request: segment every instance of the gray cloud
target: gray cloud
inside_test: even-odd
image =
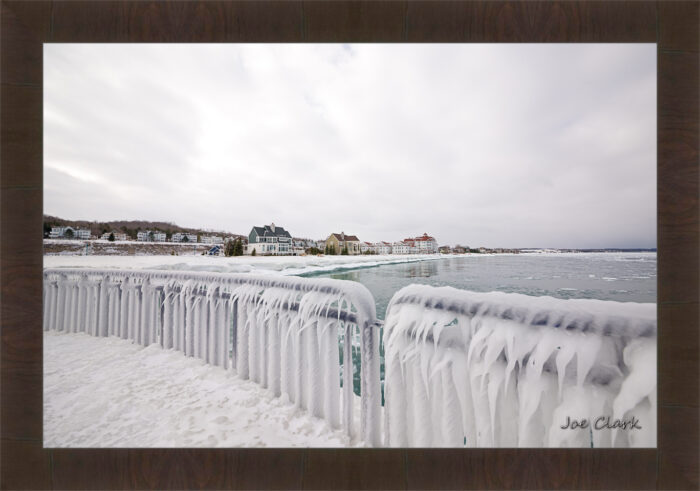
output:
[[[45,213],[79,219],[147,219],[172,221],[179,224],[247,233],[251,226],[275,221],[299,236],[321,238],[336,230],[354,233],[364,240],[396,240],[425,232],[436,236],[440,244],[462,243],[473,246],[648,247],[656,246],[656,59],[653,45],[52,45],[45,45]]]

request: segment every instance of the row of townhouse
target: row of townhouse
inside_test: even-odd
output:
[[[171,238],[171,242],[179,242],[196,243],[198,242],[198,238],[196,234],[182,233],[174,233]]]
[[[146,242],[166,242],[166,234],[162,232],[156,231],[146,230],[137,232],[137,241]],[[195,243],[196,241],[196,235],[195,237]]]
[[[412,238],[408,238],[401,241],[391,243],[383,241],[373,243],[367,242],[363,242],[360,246],[361,253],[380,254],[384,255],[389,254],[432,254],[438,252],[437,241],[431,236],[424,232],[423,236]]]
[[[78,239],[85,240],[96,239],[96,236],[92,236],[89,229],[80,229],[67,226],[65,227],[52,227],[48,237],[52,239]],[[199,242],[196,234],[174,233],[169,241],[174,242],[186,242],[195,243],[200,242],[206,244],[217,245],[224,244],[224,238],[215,235],[209,236],[201,236]],[[145,230],[137,232],[137,241],[146,242],[165,242],[167,239],[166,233],[153,230]],[[125,233],[114,231],[103,233],[99,238],[102,240],[109,240],[112,235],[114,241],[127,241],[133,238]]]
[[[377,254],[381,255],[396,254],[432,254],[438,252],[437,240],[425,233],[421,236],[412,238],[408,238],[401,241],[391,243],[386,241],[374,242],[361,242],[355,235],[348,235],[343,232],[339,234],[335,233],[331,234],[325,242],[326,250],[332,250],[336,253],[341,253],[346,248],[348,255],[365,254]]]
[[[171,235],[170,242],[175,243],[198,243],[214,245],[222,245],[224,241],[223,237],[214,235],[210,236],[202,236],[198,238],[197,234],[177,232]],[[166,242],[166,234],[162,232],[146,230],[137,232],[137,241],[154,242]]]
[[[371,253],[376,254],[418,254],[437,253],[437,241],[426,233],[420,236],[393,243],[383,242],[370,243],[361,241],[357,236],[343,232],[330,234],[326,240],[316,240],[293,238],[290,232],[283,227],[277,226],[273,222],[269,225],[253,226],[249,234],[244,249],[245,255],[301,255],[310,249],[315,248],[327,254],[340,254],[355,255]]]
[[[170,242],[177,243],[198,243],[214,245],[224,245],[224,237],[214,235],[208,236],[201,236],[198,238],[197,234],[176,232],[178,233],[171,234]],[[137,241],[145,241],[166,242],[166,234],[161,232],[145,230],[137,233]]]
[[[346,247],[349,255],[360,254],[360,241],[356,236],[343,233],[333,233],[325,240],[295,239],[284,227],[276,226],[273,221],[270,225],[254,226],[248,236],[248,243],[245,247],[245,255],[300,255],[312,248],[316,248],[322,251],[327,251],[331,247],[336,254],[341,254]]]

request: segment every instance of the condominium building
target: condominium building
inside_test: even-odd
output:
[[[198,242],[196,234],[178,233],[174,233],[171,238],[171,242],[179,242],[196,243]]]
[[[166,234],[162,232],[146,230],[144,231],[139,231],[137,234],[137,241],[150,242],[165,242],[166,238]]]

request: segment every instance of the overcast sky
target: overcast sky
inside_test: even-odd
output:
[[[428,232],[441,244],[498,247],[656,247],[656,45],[593,45],[230,45],[44,44],[44,212],[70,219],[100,220],[133,219],[170,221],[182,226],[207,228],[247,234],[253,226],[274,223],[288,229],[293,236],[320,239],[340,230],[368,241],[394,241]]]

